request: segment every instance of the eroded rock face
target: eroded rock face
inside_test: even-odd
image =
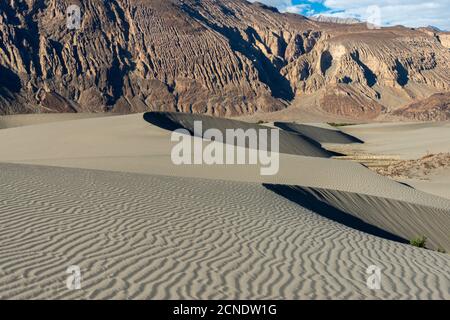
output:
[[[404,118],[415,120],[426,121],[446,121],[450,120],[450,92],[446,93],[441,93],[435,94],[425,99],[410,104],[405,107],[399,109],[394,112],[395,115],[400,116]]]
[[[339,115],[339,116],[350,117],[365,119],[375,119],[385,108],[374,100],[359,94],[358,92],[350,87],[338,84],[327,89],[321,97],[319,101],[320,107],[325,111],[329,113]]]
[[[439,33],[437,36],[439,40],[443,46],[450,49],[450,33]]]
[[[317,107],[333,114],[349,114],[359,118],[373,118],[383,112],[390,112],[397,107],[438,92],[450,91],[450,53],[440,38],[424,32],[400,27],[369,31],[364,24],[342,25],[316,22],[297,15],[282,14],[270,7],[241,0],[114,0],[110,1],[90,0],[82,1],[54,0],[0,1],[0,114],[44,112],[112,112],[127,113],[157,110],[206,113],[218,116],[231,116],[252,113],[256,111],[275,111],[286,107],[295,99],[301,99],[304,94],[318,94],[321,102]],[[66,9],[71,4],[79,4],[82,12],[82,24],[80,30],[69,30],[66,26]],[[394,104],[388,96],[399,96]]]

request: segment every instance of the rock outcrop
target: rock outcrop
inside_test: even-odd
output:
[[[438,39],[441,44],[445,47],[450,49],[450,33],[438,33],[437,36]]]
[[[331,114],[344,114],[359,118],[374,118],[383,113],[389,113],[407,104],[435,93],[450,91],[450,54],[444,38],[421,31],[400,27],[369,30],[364,24],[342,25],[312,21],[299,15],[279,13],[276,9],[257,3],[250,3],[243,0],[85,0],[18,0],[0,2],[0,114],[48,112],[113,112],[176,111],[209,114],[219,116],[233,116],[261,111],[267,112],[280,110],[306,95],[318,95],[320,103],[317,107]],[[70,4],[79,4],[82,14],[81,29],[69,30],[66,26],[66,10]]]
[[[416,102],[410,104],[405,107],[399,109],[394,112],[394,115],[400,116],[404,118],[415,120],[424,121],[446,121],[450,120],[450,92],[445,93],[441,93],[435,94],[423,100]]]

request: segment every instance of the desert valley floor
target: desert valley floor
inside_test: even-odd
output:
[[[141,113],[124,116],[97,117],[60,115],[0,117],[0,298],[59,299],[63,298],[124,299],[449,299],[450,249],[450,168],[439,168],[424,178],[420,174],[395,180],[378,174],[356,161],[361,154],[372,161],[418,159],[426,154],[450,153],[450,123],[368,124],[342,127],[340,131],[322,123],[310,126],[326,129],[326,134],[315,135],[324,131],[302,127],[284,131],[279,173],[274,176],[260,176],[258,166],[174,166],[171,161],[171,132],[146,121]],[[82,272],[82,290],[68,290],[66,286],[67,266],[79,265]],[[372,264],[382,269],[381,290],[370,290],[366,284],[366,270]],[[408,241],[426,235],[428,250],[411,246]],[[319,139],[326,136],[331,142],[354,137],[366,143],[328,143]],[[319,156],[327,150],[351,154],[351,158]],[[302,134],[293,131],[304,130]]]

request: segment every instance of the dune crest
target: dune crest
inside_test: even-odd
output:
[[[339,144],[365,143],[356,137],[350,135],[343,132],[339,130],[335,130],[331,128],[324,128],[316,126],[311,125],[291,123],[281,122],[275,122],[274,125],[284,130],[297,133],[306,136],[311,139],[320,143]]]

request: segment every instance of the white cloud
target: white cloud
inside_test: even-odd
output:
[[[296,13],[311,12],[311,8],[310,5],[306,4],[300,4],[296,5],[290,5],[285,7],[283,11],[291,13]]]
[[[426,2],[422,0],[410,0],[406,1],[398,0],[358,0],[325,0],[324,3],[330,10],[329,14],[340,17],[351,17],[358,18],[362,20],[367,20],[368,16],[367,8],[374,5],[380,7],[381,21],[381,25],[396,25],[400,24],[412,27],[416,27],[432,25],[445,29],[450,29],[450,9],[449,0],[435,0]]]
[[[253,2],[260,2],[270,6],[278,8],[280,12],[284,12],[295,13],[304,15],[308,16],[313,15],[317,13],[311,6],[312,3],[320,3],[325,0],[307,0],[303,1],[281,0],[247,0]]]
[[[403,25],[411,27],[416,27],[432,25],[446,30],[450,30],[450,0],[433,0],[429,1],[421,0],[303,0],[258,0],[268,5],[277,7],[280,11],[284,11],[296,13],[302,13],[307,15],[322,14],[345,18],[355,18],[366,21],[370,15],[369,6],[378,6],[380,9],[381,24],[385,26],[396,25]],[[327,7],[327,10],[319,12],[313,10],[311,3],[320,3]],[[256,2],[254,0],[249,1]]]

